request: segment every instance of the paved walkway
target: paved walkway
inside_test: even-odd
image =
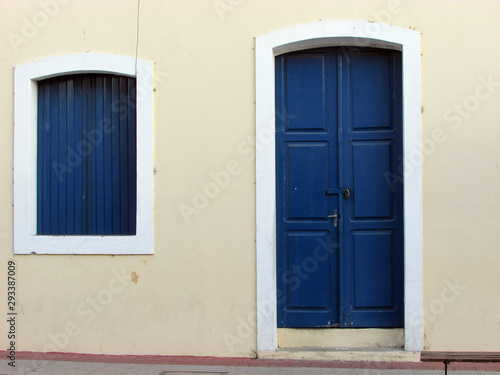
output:
[[[51,354],[17,353],[16,357],[15,368],[9,366],[5,351],[1,351],[0,375],[122,375],[268,375],[272,374],[281,375],[306,375],[337,374],[342,375],[357,374],[364,375],[395,374],[408,375],[412,374],[421,375],[444,375],[444,365],[439,363],[381,362],[350,362],[328,361],[284,360],[237,358],[192,357],[172,356],[115,356],[49,353]],[[460,363],[448,365],[448,374],[467,375],[475,374],[500,375],[500,363]]]

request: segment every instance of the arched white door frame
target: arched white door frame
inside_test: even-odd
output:
[[[272,351],[277,350],[276,260],[275,145],[275,56],[293,51],[319,47],[348,45],[353,46],[366,46],[400,50],[402,54],[403,66],[403,137],[404,163],[403,167],[404,191],[405,268],[404,273],[405,325],[405,351],[421,351],[423,346],[423,278],[422,249],[423,243],[422,220],[422,181],[420,53],[420,33],[409,29],[371,22],[363,21],[341,20],[343,21],[322,21],[289,27],[256,37],[256,145],[256,205],[257,277],[257,351]]]

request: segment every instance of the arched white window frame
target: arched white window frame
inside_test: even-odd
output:
[[[421,99],[420,62],[420,33],[409,29],[371,22],[363,21],[341,20],[343,21],[322,21],[289,27],[256,37],[256,138],[258,146],[256,153],[256,205],[257,277],[257,351],[277,351],[276,262],[276,222],[275,165],[275,56],[289,52],[311,48],[346,45],[376,47],[402,51],[403,69],[403,101],[404,201],[405,258],[404,281],[405,321],[404,327],[405,339],[405,351],[421,351],[423,346],[423,263],[422,200]]]
[[[96,53],[79,53],[46,58],[21,65],[15,67],[14,76],[14,254],[154,254],[154,246],[153,145],[153,62],[137,59],[127,56]],[[132,77],[136,76],[137,120],[137,200],[136,235],[126,236],[66,236],[36,235],[36,224],[37,214],[36,210],[37,132],[37,81],[57,76],[78,73],[100,73],[117,74]]]

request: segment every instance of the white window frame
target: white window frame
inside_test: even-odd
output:
[[[404,263],[405,351],[421,351],[423,346],[423,246],[422,197],[421,98],[420,63],[420,33],[406,28],[391,26],[374,22],[349,20],[323,21],[293,26],[267,33],[256,38],[256,138],[258,146],[256,153],[256,204],[257,312],[257,351],[274,351],[278,349],[277,334],[276,277],[276,221],[275,166],[275,57],[280,54],[317,47],[354,46],[378,47],[402,51],[403,66],[403,111],[404,193],[404,225],[405,235]]]
[[[21,65],[15,67],[14,76],[14,254],[154,254],[154,232],[153,119],[153,62],[137,59],[137,77],[136,74],[136,59],[128,56],[96,53],[79,53],[46,58]],[[78,73],[96,73],[117,74],[136,78],[137,118],[137,193],[136,234],[120,236],[68,236],[36,235],[37,204],[37,81],[57,76]]]

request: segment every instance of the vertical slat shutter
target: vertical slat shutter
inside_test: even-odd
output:
[[[136,231],[136,85],[134,78],[100,74],[66,75],[38,82],[38,130],[37,153],[37,235],[134,235]]]

